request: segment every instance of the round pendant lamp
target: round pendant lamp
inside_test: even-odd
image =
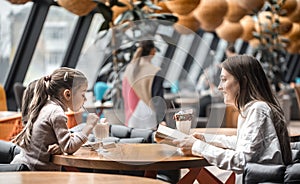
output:
[[[190,13],[197,7],[200,2],[200,0],[171,0],[169,1],[165,1],[165,3],[168,9],[172,11],[174,13],[181,15],[186,15]]]
[[[239,0],[227,0],[228,4],[228,10],[226,16],[225,14],[225,19],[226,19],[231,22],[237,22],[243,17],[247,14],[247,10],[241,7],[238,3]]]
[[[281,15],[283,16],[287,16],[289,15],[296,9],[297,5],[297,0],[285,0],[285,1],[281,7],[281,13],[282,11]]]
[[[219,37],[229,42],[233,42],[241,36],[243,32],[243,28],[239,22],[231,22],[227,20],[224,20],[222,24],[218,27],[216,28],[216,32]]]
[[[291,21],[294,22],[300,22],[300,0],[297,0],[297,5],[294,11],[288,16]]]
[[[290,31],[286,34],[284,34],[284,37],[288,38],[291,43],[295,42],[299,40],[300,40],[300,24],[298,23],[293,23],[293,25]]]
[[[254,25],[255,23],[252,17],[248,15],[247,15],[243,17],[240,21],[241,26],[243,27],[243,32],[241,36],[241,39],[245,41],[249,41],[249,40],[253,39],[253,33],[255,30]]]
[[[219,26],[222,24],[224,17],[226,14],[228,10],[228,4],[226,0],[201,0],[201,2],[198,6],[193,12],[195,17],[200,23],[201,28],[206,31],[213,31]]]
[[[239,0],[238,3],[241,7],[247,10],[252,13],[253,12],[258,12],[263,6],[265,2],[265,0]]]
[[[57,0],[57,3],[62,7],[63,7],[69,11],[77,15],[82,16],[89,14],[92,10],[96,8],[97,4],[97,3],[90,0]]]
[[[200,24],[198,20],[196,19],[192,13],[188,15],[175,15],[178,17],[178,21],[174,24],[174,27],[176,31],[182,34],[190,34],[195,32],[200,28]]]

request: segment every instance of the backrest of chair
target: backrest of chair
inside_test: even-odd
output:
[[[14,156],[20,153],[20,148],[16,146],[16,145],[11,142],[0,140],[0,164],[6,164],[10,163],[13,160]]]
[[[22,101],[24,90],[27,88],[20,82],[16,82],[13,87],[14,94],[17,105],[20,110],[22,106]]]
[[[0,111],[7,111],[7,106],[6,97],[6,93],[4,88],[0,83]]]
[[[0,120],[0,140],[10,141],[15,136],[22,131],[23,127],[22,122],[22,118],[20,113],[19,113],[6,117],[2,117]]]
[[[268,183],[283,183],[285,174],[286,166],[282,165],[264,164],[252,163],[247,163],[244,169],[243,178],[243,183],[246,184]]]
[[[295,90],[295,94],[297,99],[299,109],[300,111],[300,85],[298,84],[299,85],[295,85],[294,90]]]

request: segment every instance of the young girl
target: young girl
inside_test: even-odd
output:
[[[43,77],[36,82],[33,98],[28,109],[28,120],[23,130],[13,141],[22,148],[21,153],[15,157],[11,163],[25,164],[30,170],[60,170],[60,167],[50,162],[51,154],[56,154],[62,152],[71,154],[78,150],[87,140],[89,135],[99,119],[96,114],[88,114],[86,125],[81,132],[71,134],[68,130],[67,125],[67,119],[65,112],[68,108],[76,112],[81,108],[86,99],[85,95],[88,85],[86,77],[82,73],[77,70],[63,67],[54,71],[50,76]]]

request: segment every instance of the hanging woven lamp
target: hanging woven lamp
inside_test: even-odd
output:
[[[238,3],[241,7],[249,11],[250,12],[258,12],[263,6],[265,2],[265,0],[239,0]]]
[[[178,17],[178,20],[174,25],[175,30],[180,33],[183,34],[190,34],[194,33],[200,28],[200,24],[198,20],[194,17],[193,13],[188,14],[190,15],[178,15],[174,14]]]
[[[232,22],[237,22],[243,17],[247,14],[247,10],[241,7],[238,3],[239,0],[227,0],[228,4],[228,9],[227,13],[224,18],[229,21]]]
[[[287,51],[292,54],[299,54],[300,52],[300,40],[297,40],[299,41],[292,43],[288,48],[287,46]]]
[[[284,37],[288,38],[291,43],[295,42],[296,41],[300,40],[300,24],[298,23],[293,23],[293,25],[291,29],[288,33],[283,35]]]
[[[260,41],[258,39],[254,38],[248,41],[249,45],[253,48],[257,48],[260,44]]]
[[[281,34],[285,34],[289,32],[292,28],[293,24],[292,22],[289,18],[285,17],[279,17],[279,23],[280,21],[279,29],[278,33]]]
[[[243,17],[240,21],[241,26],[243,27],[243,32],[240,38],[245,41],[249,41],[249,40],[253,39],[253,33],[255,30],[254,25],[255,23],[252,17],[248,15],[247,15]]]
[[[32,0],[6,0],[8,1],[12,4],[24,4],[31,1]]]
[[[156,10],[155,13],[171,13],[173,12],[169,9],[168,8],[166,5],[165,1],[160,1],[157,3],[155,4],[163,9],[159,10]]]
[[[233,42],[241,36],[243,32],[243,28],[239,22],[231,22],[227,20],[224,20],[222,24],[218,27],[216,28],[216,32],[219,37],[229,42]]]
[[[201,28],[206,31],[213,31],[219,26],[222,24],[225,15],[226,15],[228,8],[228,4],[226,0],[201,0],[201,2],[198,6],[193,12],[195,17],[200,23]]]
[[[297,5],[297,0],[285,0],[284,4],[281,6],[282,13],[284,12],[286,14],[281,15],[283,14],[280,15],[284,16],[288,16],[296,9]]]
[[[174,13],[181,15],[186,15],[190,13],[197,7],[200,2],[200,0],[171,0],[169,1],[165,1],[165,3],[168,9],[172,11]]]
[[[69,11],[77,15],[82,16],[89,14],[92,10],[96,8],[97,4],[98,3],[91,1],[93,0],[58,0],[57,3],[62,7],[63,7]]]
[[[288,16],[291,21],[294,22],[300,22],[300,0],[297,0],[297,5],[294,11]]]

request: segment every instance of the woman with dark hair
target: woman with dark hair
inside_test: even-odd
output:
[[[158,124],[164,119],[165,112],[165,108],[163,96],[163,78],[160,72],[160,68],[152,64],[151,61],[156,51],[154,43],[152,40],[144,40],[140,41],[137,49],[134,55],[132,61],[128,65],[124,73],[124,77],[122,83],[122,94],[124,99],[125,119],[125,124],[129,127],[135,128],[156,129]]]
[[[204,157],[210,164],[226,170],[234,171],[237,175],[237,181],[240,181],[244,168],[248,162],[267,164],[282,164],[287,165],[291,163],[291,153],[290,142],[283,112],[275,96],[272,91],[267,78],[261,65],[258,60],[251,56],[243,55],[238,55],[227,58],[221,65],[220,83],[218,89],[223,93],[224,99],[224,103],[228,105],[233,105],[240,113],[238,119],[237,132],[237,136],[227,136],[217,135],[212,137],[208,134],[195,134],[185,138],[184,140],[176,140],[173,142],[180,147],[184,154],[200,155]]]

